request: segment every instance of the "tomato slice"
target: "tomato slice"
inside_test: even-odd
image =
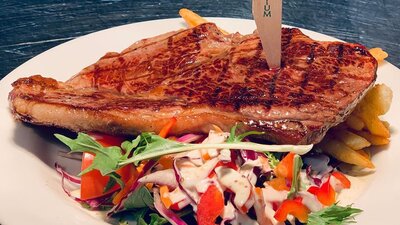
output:
[[[104,190],[109,180],[109,177],[100,175],[102,174],[97,170],[93,170],[81,176],[81,190],[80,188],[81,199],[85,200],[100,197],[107,194],[117,190],[121,187],[117,184],[105,193]],[[102,134],[94,133],[90,134],[93,138],[105,147],[112,146],[118,146],[122,143],[124,139],[120,137],[111,136]],[[121,177],[122,181],[126,183],[131,175],[133,171],[134,167],[130,164],[116,171]],[[91,165],[94,159],[94,155],[90,153],[83,153],[82,160],[81,169],[82,171]]]

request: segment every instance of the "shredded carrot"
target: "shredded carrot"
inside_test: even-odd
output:
[[[173,126],[176,124],[177,120],[175,117],[172,117],[168,123],[163,127],[159,133],[159,137],[160,136],[164,138],[167,137],[168,134]]]
[[[160,193],[161,201],[167,209],[169,209],[173,203],[169,197],[169,190],[167,186],[165,185],[164,185],[160,187]]]
[[[262,189],[259,187],[255,187],[255,189],[254,189],[256,194],[261,197],[263,196]]]
[[[206,152],[202,154],[202,159],[205,161],[207,161],[211,159],[211,156],[207,153],[209,152]]]
[[[142,171],[147,161],[142,161],[139,166],[135,167],[133,167],[132,171],[131,175],[132,174],[128,181],[126,182],[124,188],[121,189],[115,196],[112,201],[114,205],[115,205],[119,204],[122,199],[129,193],[130,189],[131,186],[135,183],[138,178],[138,174]]]
[[[112,201],[114,205],[116,205],[120,203],[125,196],[129,193],[130,189],[131,186],[135,183],[138,178],[137,177],[139,172],[137,172],[137,168],[132,174],[131,178],[126,182],[124,187],[116,194]]]
[[[214,124],[212,124],[214,130],[218,133],[223,133],[223,130],[218,126]]]
[[[158,162],[163,168],[164,169],[169,169],[173,168],[173,157],[169,155],[166,155],[159,158]]]
[[[145,185],[147,189],[151,190],[153,188],[154,184],[155,183],[146,183]]]

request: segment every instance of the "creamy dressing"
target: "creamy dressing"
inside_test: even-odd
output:
[[[232,203],[229,201],[228,200],[227,205],[224,206],[223,214],[220,216],[224,219],[222,220],[233,220],[235,217],[236,210]]]
[[[173,190],[174,191],[169,192],[169,196],[168,196],[172,202],[173,203],[175,203],[185,200],[188,196],[178,187]]]
[[[173,169],[165,169],[167,170],[162,170],[151,173],[139,179],[139,182],[144,183],[155,183],[161,185],[166,185],[169,187],[174,188],[178,187],[178,183],[177,183]]]
[[[223,166],[215,168],[215,170],[216,174],[221,185],[227,188],[228,188],[235,193],[234,202],[235,205],[239,208],[243,206],[249,197],[251,192],[251,188],[252,186],[247,178],[245,177],[235,170],[230,168],[222,167]]]
[[[217,132],[212,130],[209,132],[209,136],[201,143],[206,144],[218,144],[225,143],[228,137],[229,137],[229,133],[223,132]],[[206,155],[211,158],[217,157],[219,155],[219,151],[216,149],[201,149],[200,151],[202,156],[204,156]]]
[[[199,198],[199,194],[196,189],[196,185],[202,180],[206,178],[207,178],[210,173],[214,168],[219,161],[216,157],[204,163],[202,166],[198,167],[188,160],[184,159],[180,160],[184,162],[180,162],[178,166],[180,170],[181,175],[181,179],[180,183],[186,190],[190,196],[194,201],[198,202]]]

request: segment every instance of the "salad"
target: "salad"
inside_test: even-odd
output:
[[[306,224],[310,225],[343,224],[354,222],[354,216],[362,211],[349,205],[340,207],[337,197],[341,190],[351,188],[351,182],[336,168],[335,161],[316,149],[312,151],[313,145],[274,145],[251,142],[249,136],[256,137],[259,132],[249,132],[242,134],[236,134],[237,125],[232,128],[229,134],[216,127],[207,135],[189,134],[179,137],[168,137],[168,132],[177,120],[172,119],[158,135],[151,133],[143,133],[131,140],[105,135],[79,133],[75,140],[56,133],[56,137],[70,148],[72,153],[82,153],[82,170],[78,178],[65,172],[60,165],[56,165],[57,170],[62,176],[62,186],[68,195],[90,210],[100,210],[106,212],[108,221],[117,224],[133,224],[148,225],[172,224],[176,225],[191,224],[207,225],[216,224],[230,224],[234,225],[245,224],[259,225],[278,224]],[[76,184],[75,190],[65,182]]]

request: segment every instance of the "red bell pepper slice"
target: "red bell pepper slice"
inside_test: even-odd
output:
[[[301,203],[301,200],[297,199],[292,199],[294,200],[286,199],[288,200],[284,200],[277,210],[274,215],[274,218],[279,222],[284,222],[289,214],[292,215],[297,218],[300,222],[304,223],[307,222],[308,216],[310,212],[310,211],[306,206]]]
[[[269,181],[267,181],[267,184],[271,186],[273,188],[278,191],[282,191],[284,190],[289,191],[290,189],[290,187],[288,187],[287,183],[285,178],[281,177],[276,177],[278,178],[275,178]]]
[[[274,170],[275,175],[278,177],[287,178],[291,183],[292,177],[293,179],[293,174],[294,158],[295,154],[291,152],[290,152],[280,161]]]
[[[120,188],[118,184],[111,188],[109,191],[105,193],[104,190],[110,178],[107,176],[102,176],[98,170],[93,170],[81,176],[81,186],[80,191],[81,195],[81,199],[85,200],[94,198],[99,197],[112,192]],[[102,134],[96,134],[92,133],[91,136],[93,137],[101,144],[105,147],[112,146],[118,146],[123,142],[123,138]],[[120,175],[123,182],[127,182],[131,176],[133,169],[132,164],[125,166],[118,170],[116,172]],[[82,160],[81,169],[84,170],[92,164],[94,157],[91,153],[83,153]]]
[[[216,165],[215,168],[222,166],[233,169],[233,170],[237,170],[239,169],[236,163],[232,161],[226,162],[219,161]]]
[[[342,185],[343,188],[348,189],[351,187],[351,183],[349,179],[343,174],[338,171],[333,171],[331,175],[335,177],[338,181],[339,180]]]
[[[319,187],[313,186],[308,189],[308,192],[314,194],[321,203],[326,206],[329,206],[335,203],[336,198],[335,200],[336,194],[334,189],[331,185],[330,182],[330,178],[329,176],[328,180]]]
[[[215,221],[218,217],[220,215],[223,213],[224,205],[224,199],[223,195],[218,189],[215,185],[210,185],[206,191],[201,197],[197,208],[197,214],[196,212],[198,225],[214,225]]]

